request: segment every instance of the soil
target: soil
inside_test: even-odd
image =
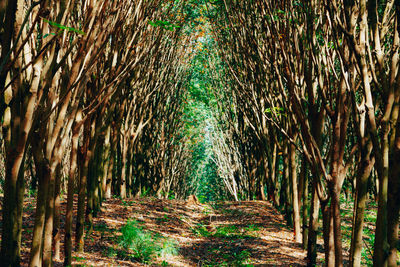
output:
[[[206,204],[196,204],[192,202],[175,200],[161,200],[153,198],[124,199],[111,199],[104,202],[100,211],[94,221],[94,230],[85,240],[85,253],[73,253],[73,266],[160,266],[167,263],[171,266],[305,266],[306,251],[301,248],[301,244],[295,243],[293,239],[294,235],[292,229],[286,226],[283,216],[268,202],[260,201],[225,202]],[[127,253],[120,253],[122,249],[119,245],[120,228],[130,219],[137,220],[145,230],[176,240],[178,248],[178,254],[164,259],[155,258],[151,264],[146,265],[127,257]],[[23,229],[22,266],[27,266],[34,219],[34,199],[27,199],[24,209]],[[55,266],[62,266],[63,260],[63,241],[61,239],[61,260],[55,261]],[[65,201],[61,214],[65,214]],[[60,227],[65,227],[62,219]],[[61,229],[61,235],[63,240],[63,232]]]

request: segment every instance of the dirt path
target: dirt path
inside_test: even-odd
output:
[[[104,204],[101,212],[95,222],[95,231],[87,240],[87,253],[76,254],[74,264],[86,264],[86,266],[145,266],[139,263],[125,260],[115,252],[118,248],[117,243],[120,227],[129,219],[134,219],[141,223],[145,229],[176,240],[179,247],[179,254],[164,260],[173,266],[304,266],[305,251],[293,242],[293,233],[285,226],[283,218],[269,203],[257,201],[236,203],[232,202],[226,202],[213,205],[187,205],[182,201],[147,199],[126,200],[128,201],[110,200]],[[155,260],[154,265],[161,264],[161,260]]]
[[[113,199],[106,201],[94,222],[94,230],[86,239],[85,253],[73,253],[73,266],[148,266],[129,258],[119,244],[121,234],[120,229],[129,220],[135,220],[147,231],[175,240],[178,251],[177,255],[162,259],[156,258],[152,260],[151,266],[161,266],[167,263],[171,266],[305,266],[305,251],[301,249],[300,245],[293,242],[293,233],[285,224],[283,217],[268,203],[259,201],[245,202],[226,202],[209,205],[189,205],[183,201],[169,200],[159,200],[152,198],[143,198],[125,200]],[[34,211],[34,203],[25,204],[22,257],[22,266],[27,266],[32,232]],[[55,266],[62,266],[62,260],[55,262]],[[60,259],[64,259],[62,250]],[[63,242],[60,247],[63,251]],[[63,240],[63,229],[61,233]]]

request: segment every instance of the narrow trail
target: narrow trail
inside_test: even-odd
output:
[[[86,253],[75,254],[73,264],[88,266],[146,266],[146,265],[126,259],[118,253],[118,243],[119,229],[130,219],[135,219],[147,230],[172,238],[178,242],[179,254],[164,260],[171,266],[305,266],[305,251],[301,249],[300,244],[293,243],[293,232],[285,225],[283,217],[268,203],[260,201],[242,202],[223,202],[212,205],[189,205],[184,201],[168,200],[147,199],[109,200],[103,204],[102,211],[95,220],[93,233],[87,238]],[[163,261],[158,258],[151,266],[160,266]]]

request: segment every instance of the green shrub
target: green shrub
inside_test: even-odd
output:
[[[194,234],[200,237],[208,237],[212,236],[212,233],[208,231],[206,227],[203,224],[199,223],[198,223],[196,227],[192,227],[191,229]]]
[[[170,255],[177,255],[178,251],[177,247],[177,243],[173,240],[171,239],[167,239],[162,242],[162,246],[158,254],[160,256],[164,259]]]
[[[214,236],[219,237],[228,237],[233,236],[239,233],[237,226],[233,225],[225,225],[217,227],[216,232],[214,235]]]
[[[177,250],[175,241],[163,237],[159,235],[155,235],[150,232],[145,230],[140,226],[136,220],[129,220],[121,229],[122,236],[120,244],[124,249],[129,251],[130,255],[135,259],[144,263],[152,261],[154,257],[158,256],[162,256],[164,258],[169,255],[173,255],[177,254]]]

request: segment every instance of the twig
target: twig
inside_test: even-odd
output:
[[[372,258],[373,254],[370,248],[364,239],[363,237],[362,239],[368,250]]]

